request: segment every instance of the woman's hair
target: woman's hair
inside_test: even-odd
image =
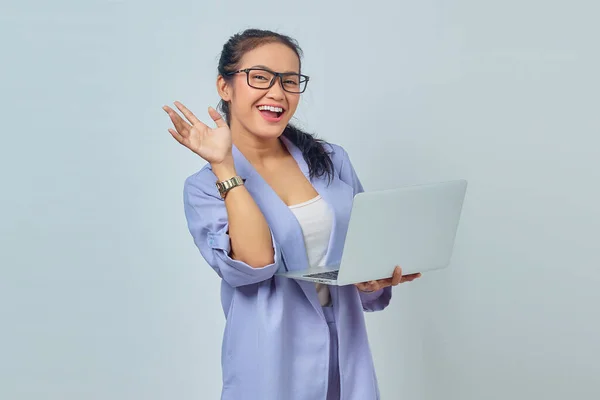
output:
[[[271,43],[280,43],[286,45],[294,51],[300,60],[302,56],[302,51],[297,42],[289,36],[266,30],[248,29],[231,37],[223,47],[218,66],[218,73],[226,80],[233,79],[226,73],[234,71],[239,67],[239,63],[245,53],[263,45]],[[309,168],[310,177],[317,177],[327,174],[330,180],[333,174],[333,164],[329,154],[324,148],[325,141],[316,138],[312,135],[288,123],[282,134],[300,149]],[[221,100],[218,107],[225,116],[226,121],[230,123],[230,110],[229,103]]]

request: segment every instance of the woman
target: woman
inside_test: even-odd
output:
[[[362,311],[377,311],[387,307],[391,297],[391,286],[418,278],[418,274],[403,277],[398,266],[392,278],[342,287],[331,287],[274,276],[275,271],[304,269],[309,265],[321,265],[339,262],[346,233],[353,196],[363,189],[346,152],[339,146],[322,142],[288,124],[310,79],[301,73],[301,50],[293,39],[271,31],[247,30],[230,38],[223,48],[218,69],[217,87],[225,120],[214,108],[208,111],[217,128],[209,128],[181,103],[174,103],[185,119],[168,106],[164,107],[176,128],[168,130],[176,140],[209,163],[186,181],[184,187],[185,212],[191,234],[203,257],[221,278],[221,302],[227,320],[222,349],[223,399],[289,400],[302,399],[378,399],[379,393]]]

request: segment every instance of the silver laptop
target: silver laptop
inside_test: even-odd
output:
[[[467,187],[467,180],[456,180],[447,182],[419,185],[379,191],[358,193],[354,198],[349,225],[340,264],[321,267],[312,267],[305,270],[277,273],[281,276],[339,286],[392,277],[396,265],[401,266],[403,275],[429,271],[444,268],[449,265]]]

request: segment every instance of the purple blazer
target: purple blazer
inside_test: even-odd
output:
[[[261,268],[255,268],[229,257],[230,244],[226,208],[215,186],[216,177],[208,164],[184,182],[184,206],[189,230],[202,256],[221,278],[221,301],[226,320],[222,349],[222,400],[308,400],[325,399],[327,394],[329,363],[329,329],[313,283],[298,281],[273,275],[279,270],[296,270],[306,268],[308,263],[301,227],[292,212],[256,171],[234,145],[233,154],[236,169],[264,215],[270,227],[275,254],[274,263]],[[391,298],[391,287],[372,293],[362,293],[353,285],[340,287],[330,287],[338,333],[341,397],[345,400],[368,400],[379,399],[379,390],[368,340],[363,311],[380,311],[388,305]],[[340,263],[354,195],[364,190],[346,152],[338,145],[327,145],[334,165],[334,179],[329,184],[326,176],[309,180],[308,167],[299,149],[282,136],[282,140],[308,179],[334,212],[334,222],[326,258],[328,263]]]

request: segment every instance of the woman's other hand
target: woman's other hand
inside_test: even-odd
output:
[[[371,281],[359,283],[354,285],[359,289],[364,292],[373,292],[384,288],[390,286],[395,286],[402,283],[409,282],[421,277],[421,273],[410,274],[402,276],[402,271],[400,266],[396,266],[392,277],[390,278]]]

